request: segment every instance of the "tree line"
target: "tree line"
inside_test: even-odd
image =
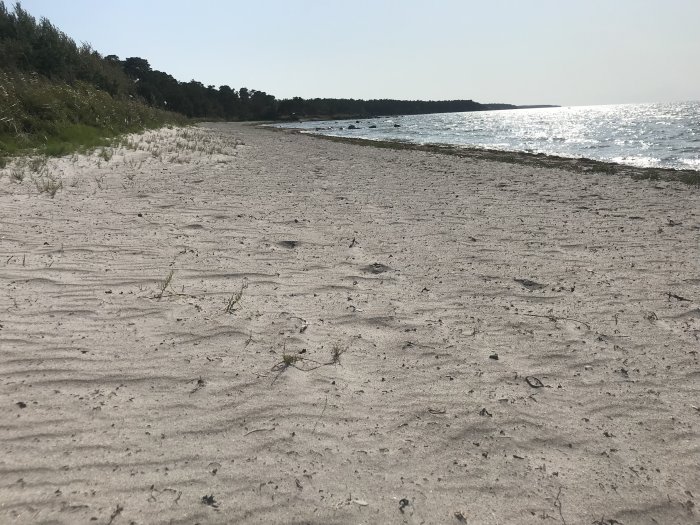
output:
[[[508,109],[517,107],[505,104],[482,104],[469,100],[433,101],[410,101],[386,99],[364,100],[329,98],[304,99],[300,97],[279,100],[263,91],[242,87],[237,90],[229,86],[206,86],[197,81],[181,82],[167,73],[153,69],[146,59],[138,57],[120,58],[114,55],[103,56],[87,44],[78,45],[68,36],[44,18],[37,20],[17,3],[11,11],[0,1],[0,69],[9,72],[36,73],[52,81],[70,84],[84,82],[110,94],[114,98],[137,99],[152,107],[178,113],[192,118],[234,120],[276,120],[310,118],[364,117],[378,115],[413,114]]]

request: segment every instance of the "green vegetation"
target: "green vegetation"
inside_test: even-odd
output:
[[[382,114],[406,114],[515,108],[509,105],[480,104],[471,100],[425,101],[331,99],[304,99],[297,97],[282,101],[262,91],[242,87],[237,91],[228,86],[205,86],[198,81],[180,82],[167,73],[153,70],[146,59],[132,56],[123,60],[114,55],[103,56],[86,44],[79,45],[45,19],[37,20],[17,3],[11,11],[0,1],[0,167],[6,163],[5,157],[23,152],[37,150],[48,155],[61,155],[83,148],[94,148],[107,144],[110,137],[170,123],[183,123],[189,118],[224,120],[267,120],[318,117],[363,117]]]
[[[276,117],[281,119],[300,118],[365,118],[380,115],[405,115],[437,113],[480,111],[503,109],[517,109],[516,105],[502,104],[484,104],[469,100],[427,101],[413,100],[413,101],[386,99],[369,100],[316,98],[306,100],[299,97],[278,101],[276,108]]]
[[[109,143],[110,138],[122,133],[133,132],[170,123],[184,124],[186,120],[183,116],[146,105],[137,99],[133,82],[123,72],[120,65],[107,61],[87,45],[79,46],[45,19],[38,22],[17,4],[11,13],[0,0],[0,54],[2,61],[0,68],[0,167],[7,163],[6,157],[27,152],[58,156],[78,150],[91,149]],[[54,194],[52,186],[48,184],[48,192]]]
[[[119,99],[80,80],[72,84],[57,83],[36,74],[29,74],[0,72],[0,157],[12,155],[30,150],[51,156],[60,156],[79,149],[89,149],[108,144],[109,138],[124,133],[162,126],[168,123],[185,123],[185,119],[180,116],[162,111],[128,99]]]

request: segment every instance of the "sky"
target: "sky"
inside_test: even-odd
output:
[[[147,58],[153,68],[167,72],[182,81],[197,80],[206,85],[240,87],[264,91],[279,98],[302,97],[382,98],[435,100],[470,99],[485,103],[582,105],[700,100],[700,0],[188,0],[23,0],[20,5],[36,18],[45,17],[79,43],[85,42],[104,55]]]

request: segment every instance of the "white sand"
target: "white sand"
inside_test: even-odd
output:
[[[164,131],[133,139],[140,150],[118,150],[108,162],[93,156],[49,162],[44,174],[64,183],[54,198],[38,193],[30,175],[16,183],[6,168],[0,186],[0,523],[376,523],[569,524],[697,523],[700,519],[700,265],[700,191],[686,185],[466,159],[432,153],[371,148],[239,125],[218,125],[203,131]],[[343,350],[339,363],[312,368],[330,361],[333,347]],[[365,266],[384,263],[391,270],[372,274]],[[171,283],[158,300],[159,285],[173,270]],[[224,311],[229,300],[243,290],[231,314]],[[533,290],[514,279],[525,279],[545,285]],[[284,354],[301,358],[285,368]]]

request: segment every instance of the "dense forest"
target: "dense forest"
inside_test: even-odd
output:
[[[68,83],[85,82],[118,98],[136,98],[152,107],[175,112],[195,118],[238,120],[269,120],[294,118],[360,116],[468,111],[516,108],[505,104],[482,104],[469,100],[435,101],[365,100],[325,98],[306,99],[298,98],[279,100],[263,91],[242,87],[237,90],[228,86],[206,86],[197,81],[181,82],[167,73],[153,69],[146,59],[138,57],[120,58],[114,55],[102,55],[87,44],[79,45],[45,19],[37,20],[17,3],[11,11],[0,1],[0,45],[1,69],[6,72],[36,73],[54,82]]]
[[[229,120],[294,120],[318,118],[350,118],[389,115],[512,109],[517,106],[502,104],[482,104],[469,100],[436,101],[368,100],[325,98],[304,99],[299,97],[279,100],[263,91],[243,87],[236,89],[229,86],[206,86],[195,80],[182,83],[166,72],[154,70],[146,59],[139,57],[104,56],[87,44],[80,45],[45,18],[38,20],[16,3],[11,10],[0,0],[0,161],[9,155],[38,148],[48,154],[59,155],[77,148],[93,147],[118,134],[175,123],[180,125],[187,119]]]

